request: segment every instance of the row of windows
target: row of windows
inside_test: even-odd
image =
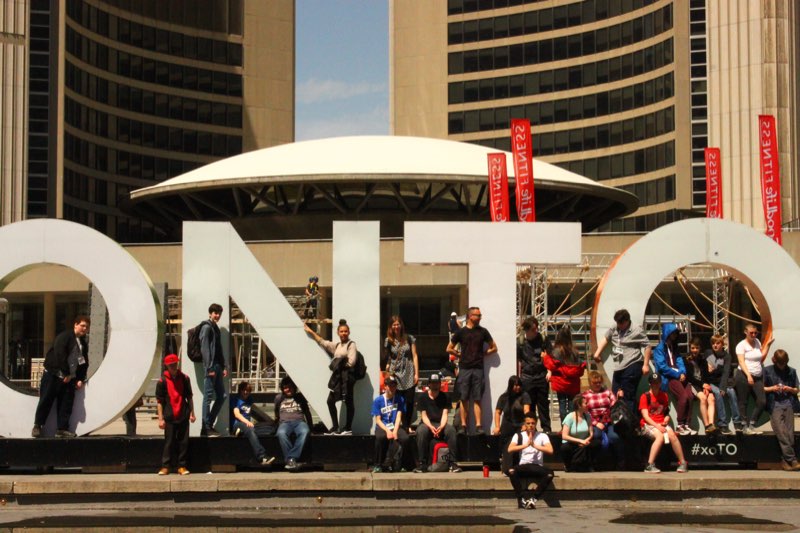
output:
[[[49,133],[50,115],[49,111],[50,77],[49,61],[50,39],[50,3],[31,3],[29,42],[30,42],[28,120],[28,170],[26,212],[28,217],[45,217],[48,213],[48,185]]]
[[[188,35],[153,27],[109,14],[81,0],[70,0],[67,4],[67,13],[69,17],[82,26],[99,35],[132,46],[184,58],[211,62],[228,65],[243,66],[243,49],[242,44]],[[167,5],[171,2],[161,2]],[[207,8],[201,11],[211,11]]]
[[[448,113],[448,133],[453,134],[500,130],[507,128],[511,118],[527,118],[535,125],[556,123],[604,116],[634,109],[666,100],[674,95],[674,82],[672,72],[658,78],[626,87],[588,95],[528,104],[477,110],[452,112]]]
[[[659,111],[638,117],[616,122],[555,132],[536,133],[532,136],[533,146],[533,153],[537,156],[546,156],[612,147],[656,137],[674,131],[674,108],[670,107]]]
[[[70,204],[70,196],[65,195],[64,206],[64,219],[90,226],[98,231],[110,236],[119,242],[135,243],[167,241],[164,232],[147,221],[123,216],[110,216],[105,214],[87,210]]]
[[[242,75],[188,66],[178,65],[116,50],[91,40],[70,28],[66,29],[66,48],[68,53],[88,64],[105,71],[132,79],[182,89],[238,97],[242,97]]]
[[[673,166],[675,162],[675,150],[674,141],[669,141],[661,144],[628,152],[607,156],[555,163],[559,166],[574,173],[588,177],[598,181],[626,177],[647,172],[653,172]],[[479,145],[506,151],[511,151],[510,138],[506,136],[501,138],[486,139],[472,142]]]
[[[167,2],[163,0],[104,0],[105,3],[144,17],[174,24],[212,31],[242,35],[243,17],[243,0],[171,0]]]
[[[65,101],[65,122],[80,130],[89,134],[137,146],[194,154],[223,157],[242,153],[242,137],[237,135],[227,135],[151,124],[112,115],[86,107],[67,97]]]
[[[504,76],[486,79],[448,83],[448,104],[456,104],[519,97],[587,87],[599,84],[617,81],[655,70],[673,62],[673,41],[670,39],[636,52],[596,62],[570,67],[512,76]]]
[[[671,175],[666,177],[658,179],[617,187],[633,194],[639,199],[639,206],[642,207],[675,200],[675,175]]]
[[[119,84],[100,78],[82,70],[70,63],[66,65],[66,86],[76,92],[95,101],[121,109],[153,116],[197,123],[238,128],[242,128],[242,106],[237,104],[229,104],[160,93]]]
[[[509,15],[458,22],[448,23],[448,44],[458,44],[525,35],[578,26],[606,19],[640,9],[655,2],[655,0],[638,0],[624,3],[617,0],[611,1],[586,0],[582,2]]]
[[[65,159],[71,162],[86,168],[120,176],[151,181],[162,181],[186,173],[206,163],[194,161],[187,161],[144,155],[140,153],[113,149],[84,140],[67,133],[65,137]]]
[[[640,233],[649,232],[667,224],[674,222],[681,219],[681,215],[676,209],[672,209],[652,214],[618,219],[613,220],[597,229],[597,232],[624,232],[628,233],[635,232]]]
[[[530,4],[540,2],[545,0],[448,0],[448,15],[475,12],[481,10],[488,10]]]
[[[672,4],[662,9],[642,17],[617,25],[573,35],[524,43],[452,53],[448,54],[448,71],[450,75],[529,65],[581,57],[630,45],[661,34],[672,28]]]

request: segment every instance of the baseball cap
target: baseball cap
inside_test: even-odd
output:
[[[457,313],[455,312],[451,312],[451,315],[449,316],[456,317],[457,315]]]
[[[391,376],[387,376],[384,380],[384,384],[388,386],[389,384],[397,385],[397,380],[394,376],[390,375]]]
[[[165,357],[164,362],[165,365],[176,364],[179,362],[179,357],[175,354],[170,354]]]
[[[648,383],[652,384],[653,383],[657,381],[661,380],[661,378],[656,372],[652,373],[648,376]]]
[[[428,381],[429,385],[431,383],[440,383],[441,381],[441,375],[437,373],[433,373],[429,378]]]

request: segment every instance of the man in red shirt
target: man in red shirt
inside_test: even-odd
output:
[[[670,425],[669,408],[669,399],[666,393],[661,390],[661,377],[655,373],[651,373],[648,379],[651,388],[641,396],[639,403],[639,409],[642,416],[641,425],[643,434],[654,441],[649,454],[648,464],[644,471],[648,473],[661,473],[655,464],[655,460],[663,444],[670,444],[678,460],[677,473],[686,473],[688,469],[688,464],[685,460],[681,444],[676,434]]]

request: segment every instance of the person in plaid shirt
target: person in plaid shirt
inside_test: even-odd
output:
[[[603,379],[600,373],[592,370],[589,374],[589,389],[582,393],[585,400],[587,409],[591,416],[595,439],[598,439],[601,443],[606,442],[602,447],[604,451],[610,446],[615,459],[617,470],[624,470],[625,466],[624,443],[614,429],[611,419],[611,408],[617,400],[616,396],[604,386]]]

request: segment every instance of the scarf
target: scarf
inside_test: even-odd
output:
[[[164,377],[167,388],[168,395],[173,415],[173,420],[177,420],[181,418],[184,396],[184,389],[185,381],[182,374],[179,370],[174,379],[172,377],[168,370],[164,370]]]

